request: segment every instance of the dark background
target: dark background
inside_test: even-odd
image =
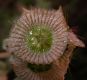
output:
[[[0,0],[0,49],[1,53],[3,51],[2,46],[3,39],[4,39],[9,36],[9,31],[13,23],[12,22],[15,18],[21,14],[20,8],[18,6],[22,5],[26,7],[28,9],[33,6],[34,7],[38,7],[50,9],[56,9],[56,11],[59,7],[59,5],[62,5],[64,13],[67,23],[73,30],[83,42],[87,45],[87,0]],[[83,48],[79,48],[77,47],[74,52],[74,54],[72,58],[72,60],[70,64],[70,66],[65,77],[66,77],[66,80],[87,80],[87,47]],[[9,71],[8,76],[9,76],[9,80],[13,78],[14,77],[12,71]]]

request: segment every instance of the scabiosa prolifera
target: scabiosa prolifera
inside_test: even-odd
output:
[[[63,55],[65,49],[66,49],[68,39],[67,41],[67,33],[68,35],[67,29],[67,25],[62,12],[61,8],[60,6],[59,10],[55,11],[56,10],[51,10],[37,9],[25,10],[24,8],[22,15],[16,20],[10,33],[10,35],[7,41],[8,43],[8,51],[12,52],[18,57],[30,63],[41,64],[47,64],[52,62],[56,60],[62,55]]]
[[[75,46],[85,47],[83,46],[85,46],[83,42],[77,38],[77,37],[68,27],[64,18],[63,13],[61,7],[56,11],[54,10],[35,9],[28,10],[24,9],[23,8],[23,12],[19,18],[15,21],[12,29],[11,30],[9,37],[5,41],[4,39],[4,43],[3,47],[9,52],[12,53],[13,57],[10,58],[10,60],[13,66],[13,68],[16,73],[18,77],[17,79],[30,80],[64,80],[64,76],[67,70],[66,70],[68,66],[70,57],[72,54],[73,49],[74,51]]]

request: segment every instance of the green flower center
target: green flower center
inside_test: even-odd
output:
[[[29,32],[28,33],[26,37],[27,46],[32,52],[37,53],[41,53],[49,51],[50,47],[51,49],[52,39],[52,33],[50,29],[49,30],[48,26],[38,25],[33,25]]]
[[[44,64],[37,64],[39,65],[35,64],[28,63],[27,67],[34,72],[37,72],[35,73],[40,72],[44,72],[50,70],[52,66],[52,62],[51,64],[47,64],[43,65]]]

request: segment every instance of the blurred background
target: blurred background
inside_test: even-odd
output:
[[[21,13],[20,6],[21,5],[28,9],[32,7],[39,7],[49,9],[56,9],[56,10],[58,9],[60,5],[62,5],[65,18],[66,18],[67,24],[71,27],[74,32],[74,33],[78,35],[78,39],[79,37],[87,46],[87,0],[0,0],[0,75],[2,74],[6,74],[8,75],[3,78],[0,78],[0,80],[6,80],[8,76],[8,80],[13,80],[15,76],[14,72],[13,71],[9,65],[8,60],[9,54],[5,54],[5,52],[2,47],[2,43],[4,39],[8,37],[10,29],[12,26],[14,20],[19,16],[20,16]],[[64,80],[87,80],[87,47],[83,48],[79,48],[77,47],[74,51],[73,53],[75,54],[73,56],[71,62],[66,75],[65,74],[66,79]]]

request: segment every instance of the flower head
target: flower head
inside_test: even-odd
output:
[[[65,49],[66,49],[67,43],[67,27],[66,22],[64,18],[63,14],[61,10],[61,8],[60,7],[58,11],[50,10],[38,9],[24,10],[21,16],[17,20],[14,24],[12,29],[11,30],[9,38],[7,42],[9,42],[8,47],[9,45],[8,51],[12,52],[18,57],[30,63],[41,64],[47,64],[52,62],[56,60],[63,54]]]

